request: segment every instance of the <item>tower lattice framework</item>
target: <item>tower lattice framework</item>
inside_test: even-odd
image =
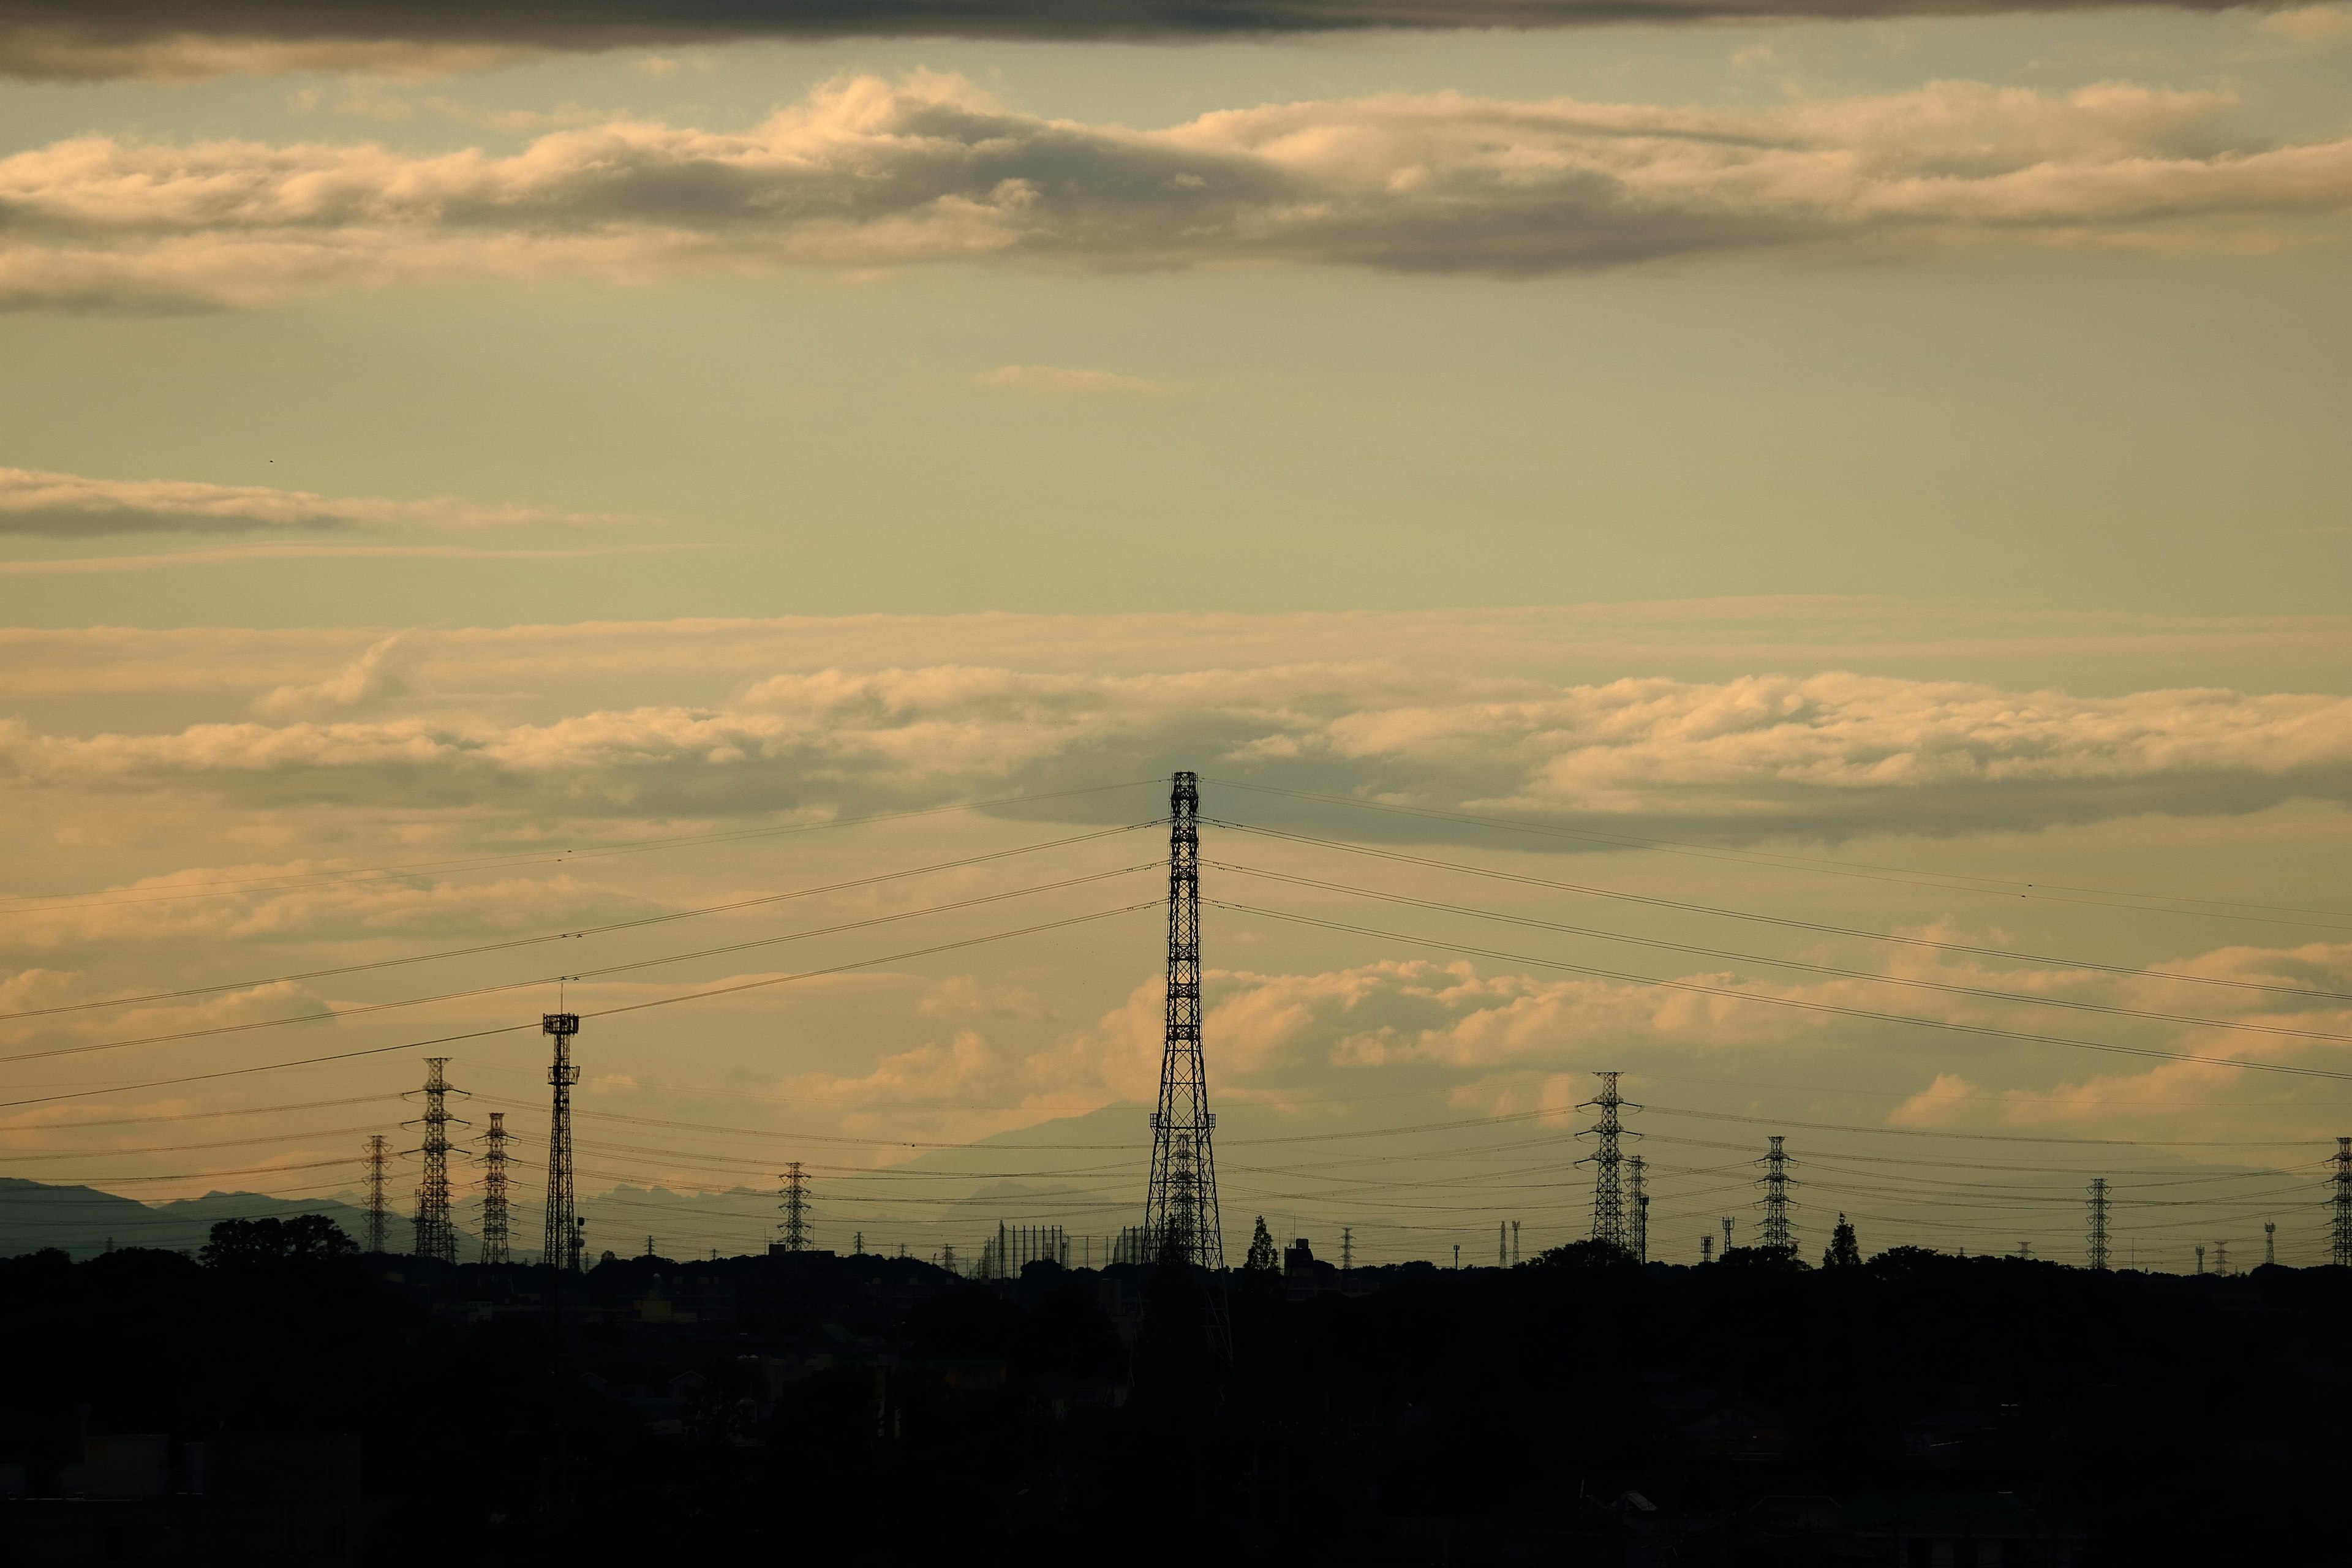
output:
[[[509,1135],[503,1125],[503,1112],[491,1111],[485,1142],[483,1200],[480,1261],[487,1265],[504,1265],[509,1261],[509,1201],[507,1143]]]
[[[446,1109],[446,1096],[454,1091],[446,1079],[446,1058],[430,1058],[426,1059],[427,1079],[422,1090],[425,1112],[414,1125],[423,1128],[422,1169],[417,1194],[415,1255],[456,1263],[456,1233],[452,1223],[448,1158],[452,1149],[447,1130],[454,1119]]]
[[[367,1165],[367,1202],[365,1215],[365,1252],[372,1254],[384,1253],[387,1236],[386,1163],[388,1147],[385,1136],[377,1133],[368,1139],[365,1157]]]
[[[1794,1250],[1794,1231],[1790,1217],[1790,1189],[1797,1184],[1786,1173],[1790,1160],[1784,1150],[1784,1135],[1770,1135],[1769,1153],[1759,1162],[1766,1167],[1766,1173],[1760,1180],[1765,1190],[1760,1247],[1773,1250]]]
[[[780,1195],[779,1248],[786,1252],[796,1253],[811,1250],[813,1244],[813,1232],[808,1215],[807,1195],[803,1162],[789,1162],[781,1180]]]
[[[2334,1164],[2330,1261],[2336,1266],[2352,1267],[2352,1137],[2338,1137],[2338,1152],[2333,1158]]]
[[[2107,1181],[2097,1177],[2089,1185],[2088,1267],[2094,1270],[2105,1271],[2110,1268],[2110,1248],[2108,1221],[2109,1200]]]
[[[1202,1047],[1196,773],[1176,773],[1171,791],[1165,1038],[1158,1104],[1151,1120],[1154,1139],[1144,1226],[1159,1258],[1220,1271],[1224,1265],[1213,1137],[1216,1119],[1209,1107]]]
[[[1637,1154],[1627,1157],[1629,1182],[1626,1196],[1630,1208],[1627,1215],[1628,1247],[1636,1261],[1646,1263],[1646,1215],[1649,1198],[1644,1187],[1644,1160]]]
[[[580,1068],[570,1060],[570,1044],[581,1027],[578,1015],[562,1013],[543,1016],[542,1029],[552,1040],[551,1128],[547,1153],[548,1191],[542,1262],[567,1272],[578,1271],[582,1244],[577,1215],[570,1100],[572,1087],[579,1081]]]
[[[1620,1112],[1629,1105],[1619,1094],[1619,1071],[1602,1071],[1595,1073],[1602,1087],[1594,1100],[1577,1106],[1578,1110],[1599,1110],[1599,1121],[1583,1134],[1598,1139],[1593,1152],[1576,1163],[1592,1163],[1596,1166],[1591,1238],[1618,1248],[1631,1250],[1632,1243],[1622,1183],[1621,1138],[1624,1136]]]

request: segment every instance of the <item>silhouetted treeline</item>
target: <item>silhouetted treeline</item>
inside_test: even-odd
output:
[[[365,1560],[516,1564],[725,1559],[883,1563],[1016,1549],[1041,1561],[1097,1557],[1350,1563],[1955,1563],[1958,1551],[2006,1563],[2298,1560],[2352,1477],[2339,1431],[2352,1382],[2352,1270],[2263,1268],[2231,1279],[2095,1273],[2039,1262],[1899,1251],[1815,1270],[1751,1252],[1708,1267],[1640,1266],[1585,1246],[1510,1270],[1245,1268],[1221,1279],[1128,1267],[1085,1272],[1033,1263],[1017,1281],[971,1282],[915,1260],[818,1254],[706,1261],[609,1260],[550,1301],[544,1272],[352,1256],[302,1220],[222,1227],[205,1260],[134,1249],[75,1265],[52,1253],[0,1263],[0,1455],[37,1499],[87,1488],[94,1436],[165,1434],[176,1444],[355,1434],[364,1458]]]

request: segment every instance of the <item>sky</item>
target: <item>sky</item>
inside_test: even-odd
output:
[[[1532,1249],[1589,1230],[1592,1075],[1622,1072],[1664,1258],[1756,1221],[1755,1159],[1777,1131],[1799,1158],[1801,1245],[1852,1210],[1865,1241],[2081,1257],[2084,1184],[2108,1175],[2132,1258],[2187,1269],[2200,1243],[2320,1260],[2328,1154],[2352,1125],[2352,314],[2343,308],[2352,181],[2352,9],[1824,1],[1784,20],[1733,0],[867,5],[24,4],[0,14],[0,1173],[163,1200],[217,1191],[352,1194],[362,1140],[398,1130],[431,1054],[516,1132],[520,1234],[535,1234],[547,1010],[583,1011],[581,1147],[595,1247],[762,1246],[782,1161],[811,1164],[824,1244],[973,1249],[999,1219],[1101,1237],[1136,1220],[1158,1059],[1168,775],[1202,775],[1208,1063],[1233,1248],[1255,1217],[1372,1260],[1484,1258],[1512,1218]]]

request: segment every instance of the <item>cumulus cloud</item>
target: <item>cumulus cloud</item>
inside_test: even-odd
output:
[[[79,539],[133,533],[223,534],[274,531],[307,533],[585,526],[642,521],[608,515],[566,512],[511,503],[488,504],[446,495],[405,502],[374,498],[338,498],[268,487],[162,479],[120,480],[15,468],[0,468],[0,533]]]
[[[2276,12],[2264,17],[2260,26],[2261,31],[2306,47],[2319,48],[2352,43],[2352,5],[2339,4],[2315,5]]]
[[[458,0],[350,0],[326,6],[298,0],[229,0],[199,7],[159,5],[149,0],[15,0],[0,21],[0,72],[33,79],[197,79],[231,72],[307,70],[453,70],[507,63],[533,55],[775,37],[950,37],[986,38],[1160,40],[1376,30],[1543,29],[1616,23],[1803,18],[1885,20],[1901,17],[1995,15],[2026,9],[2099,10],[2112,0],[508,0],[490,5]],[[2218,11],[2220,0],[2170,0],[2176,9]]]
[[[1406,94],[1223,110],[1162,131],[1044,119],[1001,108],[962,79],[920,72],[901,80],[842,78],[746,132],[709,131],[628,119],[543,135],[519,153],[406,154],[372,144],[147,142],[89,135],[0,158],[0,306],[139,310],[247,306],[299,288],[455,276],[576,274],[626,281],[720,269],[864,268],[957,261],[1126,269],[1274,264],[1531,276],[1673,258],[1740,255],[1884,256],[2011,247],[2276,247],[2309,237],[2352,208],[2352,138],[2276,144],[2232,134],[2228,94],[2105,84],[2061,95],[1953,81],[1895,94],[1734,110]]]
[[[2146,814],[2246,811],[2295,798],[2346,800],[2352,773],[2352,698],[2203,689],[2096,697],[1839,673],[1698,681],[1643,678],[1579,686],[1423,672],[1395,664],[1284,666],[1135,676],[1033,673],[968,666],[774,676],[717,707],[643,706],[513,723],[468,713],[397,712],[381,718],[200,724],[173,732],[58,735],[0,721],[0,776],[37,788],[217,792],[251,802],[392,800],[490,810],[573,808],[602,815],[687,815],[881,809],[1163,774],[1172,763],[1245,781],[1537,822],[1603,822],[1622,830],[1839,837],[1866,831],[1953,832]],[[333,679],[363,692],[374,668],[364,661]],[[1406,831],[1374,819],[1353,822],[1354,832]]]

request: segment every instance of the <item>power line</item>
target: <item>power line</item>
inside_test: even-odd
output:
[[[2149,904],[2111,904],[2082,899],[2054,899],[2035,889],[2042,886],[2064,886],[1881,867],[1855,869],[1852,864],[1830,862],[1812,858],[1742,851],[1523,822],[1473,814],[1402,805],[1230,780],[1211,780],[1218,784],[1265,794],[1346,805],[1369,812],[1452,821],[1537,835],[1582,839],[1742,864],[1805,870],[1858,879],[1897,882],[1958,891],[2151,912],[2253,921],[2263,923],[2348,929],[2309,921],[2268,920],[2259,916],[2216,913],[2207,910],[2152,908]],[[2352,911],[2197,899],[2191,896],[2140,893],[2116,889],[2068,888],[2073,891],[2097,892],[2118,898],[2211,904],[2227,909],[2260,909],[2352,920]]]
[[[1211,901],[1219,908],[1339,931],[1623,982],[1712,995],[1755,1004],[1932,1029],[2162,1060],[2219,1066],[2334,1080],[2352,1081],[2352,1072],[2176,1052],[1895,1014],[1846,1005],[1755,994],[1685,981],[1643,975],[1390,931],[1220,900]]]
[[[1479,866],[1265,826],[1217,819],[1215,825],[1253,835],[1522,885],[1537,887],[1687,913],[1695,913],[1896,945],[2091,970],[2107,973],[2334,1001],[2352,1000],[2352,993],[2186,973],[1894,933],[1644,894]]]
[[[1967,984],[1870,972],[1801,960],[1749,953],[1621,932],[1418,898],[1226,862],[1212,862],[1217,868],[1309,888],[1453,914],[1651,948],[1972,997],[2142,1019],[2352,1045],[2352,1036],[2234,1020],[2223,1020],[2060,997],[2026,994]]]
[[[1114,837],[1158,825],[1155,821],[1057,838],[1016,847],[784,892],[760,895],[722,903],[555,932],[436,952],[248,979],[0,1014],[0,1022],[156,1002],[407,966],[585,938],[858,889]]]
[[[195,888],[278,881],[290,890],[363,879],[400,880],[427,871],[499,869],[517,865],[557,864],[764,837],[792,835],[1104,793],[1159,783],[1149,779],[1022,795],[809,823],[683,836],[545,854],[512,854],[291,876],[288,878],[229,879]],[[22,913],[47,913],[61,910],[229,895],[193,890],[105,900],[91,894],[0,895],[0,899],[39,903],[37,908],[0,910],[0,917]],[[84,902],[64,903],[46,901],[63,899],[88,900]]]
[[[0,1064],[88,1054],[304,1024],[344,1020],[377,1013],[541,987],[563,980],[587,980],[885,925],[1104,880],[1158,867],[1159,861],[1150,861],[1014,889],[824,927],[659,957],[581,970],[567,975],[551,975],[316,1013],[215,1026],[130,1039],[87,1043],[0,1057]]]
[[[1083,924],[1160,906],[1155,900],[1083,915],[817,969],[695,991],[583,1014],[583,1017],[610,1016],[875,967],[884,964]],[[333,1062],[509,1034],[537,1026],[520,1024],[492,1026],[432,1038],[394,1044],[131,1084],[115,1084],[0,1102],[0,1110],[80,1099],[105,1093],[130,1092]]]

